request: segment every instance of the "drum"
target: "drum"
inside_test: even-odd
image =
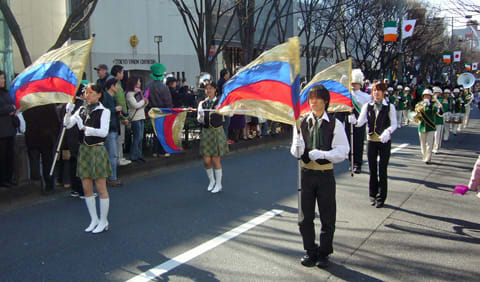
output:
[[[451,123],[458,124],[462,123],[461,122],[461,116],[458,114],[454,114],[453,119]]]
[[[445,113],[444,116],[444,122],[447,123],[452,123],[452,117],[450,113]]]

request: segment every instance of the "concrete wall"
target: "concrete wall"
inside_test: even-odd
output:
[[[12,10],[22,31],[26,44],[28,50],[33,61],[46,52],[55,42],[66,20],[67,15],[66,0],[14,0],[9,2]],[[13,57],[14,69],[16,73],[20,73],[24,68],[18,48],[12,37]]]

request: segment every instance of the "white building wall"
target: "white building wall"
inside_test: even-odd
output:
[[[187,81],[192,85],[199,73],[199,67],[196,54],[182,19],[177,9],[171,1],[167,0],[101,0],[98,4],[90,20],[90,32],[96,34],[91,56],[90,65],[107,64],[109,68],[115,64],[122,64],[126,70],[143,70],[148,71],[152,63],[157,62],[158,56],[157,45],[154,41],[154,35],[162,35],[163,41],[160,45],[160,62],[167,66],[167,72],[185,72]],[[94,81],[97,79],[96,73],[90,66],[87,72],[87,78]],[[136,35],[140,43],[135,47],[131,46],[129,40],[132,35]]]

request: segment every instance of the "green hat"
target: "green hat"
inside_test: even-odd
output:
[[[152,64],[150,68],[152,73],[151,72],[150,77],[154,80],[161,80],[164,78],[164,74],[166,70],[166,68],[163,64],[159,63]]]
[[[83,85],[87,85],[91,82],[87,80],[86,80],[82,80],[81,83]]]

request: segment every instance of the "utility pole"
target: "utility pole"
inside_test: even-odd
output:
[[[399,84],[403,83],[403,79],[404,73],[403,74],[404,62],[404,58],[402,45],[403,41],[402,37],[403,29],[403,12],[402,14],[403,6],[403,0],[398,0],[398,8],[399,28],[400,32],[399,33],[399,37],[398,52],[400,55],[399,61],[399,65],[397,77]]]
[[[453,88],[454,70],[453,66],[454,62],[453,53],[454,53],[453,48],[453,42],[454,38],[453,29],[454,17],[451,17],[451,32],[450,49],[451,62],[450,65],[450,83],[452,86]]]

